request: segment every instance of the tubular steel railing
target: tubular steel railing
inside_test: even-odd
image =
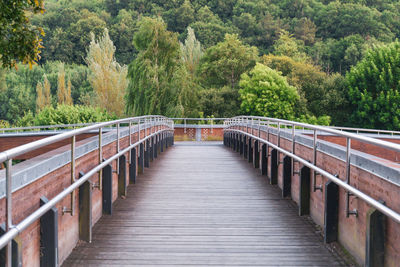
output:
[[[118,160],[120,156],[128,152],[140,144],[162,132],[173,131],[174,125],[172,120],[162,116],[150,115],[145,116],[129,118],[99,123],[94,124],[80,129],[72,130],[36,141],[14,148],[8,150],[0,153],[0,164],[5,162],[6,168],[6,232],[0,238],[0,249],[6,246],[7,250],[6,257],[6,266],[11,267],[12,262],[12,258],[11,254],[12,250],[11,245],[14,238],[63,199],[70,194],[74,194],[75,190],[78,188],[92,176],[99,172],[99,180],[98,185],[101,189],[102,169],[113,161]],[[71,138],[71,185],[64,190],[17,224],[13,226],[12,217],[12,159],[18,156],[65,139]],[[76,136],[94,130],[99,130],[99,143],[98,147],[99,155],[99,164],[79,179],[75,180],[75,152]],[[109,158],[103,161],[102,150],[102,128],[116,125],[117,131],[117,145],[116,154]],[[120,151],[120,125],[126,125],[129,129],[129,146]],[[132,144],[132,125],[137,125],[138,129],[138,141]],[[63,208],[63,213],[67,213],[74,214],[74,197],[71,197],[71,209]],[[140,132],[144,130],[146,132],[142,138]]]
[[[293,165],[295,161],[299,162],[313,170],[313,191],[322,190],[322,186],[317,186],[316,179],[316,175],[322,175],[342,188],[347,192],[346,203],[346,216],[353,215],[357,215],[357,210],[349,210],[349,200],[350,196],[355,196],[361,199],[384,214],[398,223],[400,223],[400,214],[381,203],[381,202],[362,192],[350,184],[350,170],[351,140],[355,140],[374,145],[400,153],[400,145],[393,143],[353,133],[338,130],[330,127],[320,126],[285,120],[272,118],[253,116],[239,116],[224,120],[225,132],[234,132],[246,135],[262,143],[266,144],[268,152],[268,145],[279,152],[277,156],[279,160],[279,153],[282,153],[292,158],[292,177],[293,175]],[[318,134],[327,133],[346,138],[345,177],[345,181],[317,166],[317,146]],[[296,135],[296,129],[303,129],[311,130],[313,134],[313,160],[311,162],[296,155],[295,148],[296,143],[295,139]],[[291,129],[291,137],[292,147],[290,152],[280,147],[280,139],[282,131],[288,132],[288,129]],[[271,132],[271,128],[275,129],[277,137],[277,145],[269,141],[269,136]],[[267,140],[260,137],[261,127],[266,127],[267,135]],[[255,128],[257,132],[257,136],[252,133]],[[248,132],[251,128],[251,133]]]
[[[178,122],[183,122],[184,133],[186,134],[187,130],[192,124],[188,124],[188,122],[196,122],[196,125],[206,125],[210,128],[210,132],[213,133],[214,124],[215,125],[223,125],[223,124],[226,119],[227,118],[171,118],[175,123]],[[176,124],[177,126],[181,126],[182,128],[182,124]]]

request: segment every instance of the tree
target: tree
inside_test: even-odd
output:
[[[294,31],[295,37],[300,40],[304,40],[305,45],[312,45],[315,41],[315,36],[317,29],[316,25],[313,22],[313,21],[308,18],[302,18],[297,22]]]
[[[275,41],[273,48],[274,48],[274,54],[280,56],[287,56],[292,58],[298,61],[304,61],[308,60],[308,58],[306,54],[302,51],[302,47],[294,37],[285,30],[281,30],[280,33],[279,39]]]
[[[242,101],[241,108],[244,113],[259,116],[265,116],[286,119],[294,119],[295,115],[294,108],[296,103],[299,99],[296,88],[288,84],[286,79],[283,77],[276,71],[264,65],[257,63],[255,67],[248,73],[244,73],[241,77],[239,94]]]
[[[64,65],[62,62],[59,66],[59,70],[57,80],[57,99],[59,104],[66,104],[67,102],[68,96],[68,92],[65,83],[65,72]]]
[[[203,50],[202,52],[201,44],[196,38],[194,31],[191,27],[188,27],[187,30],[188,34],[184,44],[180,43],[180,44],[182,59],[185,64],[188,71],[189,71],[193,76],[195,72],[203,55]]]
[[[400,42],[395,42],[388,45],[379,46],[369,51],[363,59],[347,73],[346,77],[349,89],[348,94],[351,106],[353,110],[350,119],[353,125],[362,127],[371,128],[395,130],[400,130],[400,67]]]
[[[200,95],[199,100],[202,112],[204,113],[204,116],[213,116],[219,118],[230,117],[238,115],[241,115],[240,110],[239,93],[237,89],[233,89],[229,86],[225,86],[221,88],[207,88],[200,91]]]
[[[17,126],[30,126],[49,125],[72,124],[85,123],[98,122],[110,120],[115,119],[115,116],[110,115],[105,111],[101,109],[88,106],[72,105],[57,105],[56,109],[55,107],[49,106],[45,107],[34,116],[31,112],[27,112],[23,117],[19,119],[16,123]]]
[[[269,67],[278,71],[287,78],[288,83],[293,86],[296,87],[301,98],[300,105],[296,107],[298,113],[305,113],[312,112],[310,113],[317,116],[326,115],[327,105],[326,98],[327,100],[327,92],[325,88],[324,83],[328,77],[328,75],[322,71],[316,66],[306,62],[299,62],[287,56],[264,55],[262,58],[262,63]]]
[[[41,82],[38,82],[36,88],[36,95],[37,93],[36,100],[36,111],[38,112],[42,109],[43,109],[45,105],[44,103],[43,86]]]
[[[51,104],[51,86],[49,81],[48,80],[46,75],[44,75],[43,90],[43,98],[44,106],[50,106]]]
[[[226,34],[224,41],[206,50],[205,54],[202,59],[199,69],[199,74],[205,86],[214,87],[230,86],[232,89],[235,88],[239,80],[241,74],[253,67],[258,59],[258,51],[256,47],[251,47],[242,43],[239,39],[237,35]]]
[[[42,42],[40,35],[44,36],[44,32],[42,28],[33,26],[30,23],[28,16],[29,12],[38,13],[44,13],[44,0],[38,0],[32,1],[26,0],[19,0],[15,1],[0,1],[0,56],[1,62],[4,67],[8,67],[15,66],[18,61],[31,65],[39,60],[40,49],[43,48],[41,44]]]
[[[95,35],[92,33],[86,61],[91,72],[89,79],[96,95],[96,101],[99,107],[107,110],[108,113],[114,114],[120,117],[124,114],[125,110],[124,103],[124,95],[128,84],[127,75],[127,66],[122,66],[116,62],[114,55],[116,49],[112,41],[109,36],[107,28],[105,29],[101,38],[97,42],[95,39]]]
[[[193,22],[195,17],[195,11],[190,1],[188,0],[184,0],[182,4],[179,8],[174,8],[170,9],[165,12],[164,11],[163,17],[167,23],[168,24],[168,28],[172,31],[183,32],[189,24]]]
[[[135,115],[160,114],[168,116],[178,116],[182,114],[181,103],[178,103],[179,87],[171,86],[175,77],[174,74],[179,67],[180,53],[180,49],[177,35],[171,32],[167,31],[166,26],[161,18],[153,19],[144,16],[139,22],[139,28],[133,39],[135,47],[139,52],[137,58],[129,65],[128,76],[130,80],[126,97],[127,110]]]

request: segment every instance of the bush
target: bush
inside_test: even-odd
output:
[[[55,108],[48,106],[42,110],[35,116],[30,112],[26,113],[24,117],[23,117],[17,122],[17,126],[29,126],[52,125],[72,124],[87,123],[98,122],[112,120],[116,118],[105,111],[95,107],[77,105],[73,106],[69,105],[59,105]]]

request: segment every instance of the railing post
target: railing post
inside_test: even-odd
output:
[[[346,139],[346,170],[345,176],[346,174],[346,180],[347,184],[350,184],[350,170],[351,164],[350,166],[351,154],[351,140],[348,136]],[[350,198],[352,195],[351,193],[347,191],[346,194],[346,216],[348,219],[349,215],[353,215],[358,216],[358,211],[355,209],[351,211],[350,210],[349,206],[350,204]]]
[[[12,174],[12,170],[11,172],[12,164],[12,159],[8,159],[6,163],[6,225],[5,229],[7,233],[12,227]],[[12,267],[12,241],[11,241],[7,243],[6,252],[6,266],[8,267]]]
[[[131,131],[131,119],[129,122],[129,146],[133,145],[132,144]],[[129,163],[130,165],[132,160],[131,156],[131,153],[129,153]]]
[[[71,184],[72,184],[76,181],[75,178],[75,153],[76,141],[76,137],[75,135],[71,137],[71,172],[70,170]],[[75,189],[70,195],[71,199],[70,200],[70,209],[66,208],[68,207],[63,207],[62,214],[63,215],[66,213],[70,213],[71,216],[74,216],[75,212]]]
[[[102,128],[99,128],[98,143],[99,143],[98,152],[98,164],[101,164],[103,161],[102,144]],[[98,184],[96,185],[95,186],[101,190],[102,190],[102,175],[103,169],[100,169],[99,171]]]
[[[117,142],[116,153],[118,154],[120,150],[120,123],[117,123]],[[117,174],[119,174],[120,170],[119,157],[117,159]]]
[[[296,155],[295,154],[295,126],[296,125],[292,124],[292,154]],[[295,176],[294,175],[294,168],[295,166],[294,165],[295,161],[292,157],[291,162],[291,177]]]
[[[313,165],[316,166],[317,166],[317,132],[314,128],[313,133]],[[318,190],[322,191],[322,187],[321,185],[317,186],[317,181],[316,181],[318,173],[314,170],[313,171],[313,192],[315,192]]]

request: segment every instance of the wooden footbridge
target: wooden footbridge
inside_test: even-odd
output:
[[[0,266],[276,266],[396,266],[400,258],[400,155],[400,141],[395,132],[378,132],[351,133],[335,129],[268,118],[252,117],[237,117],[225,120],[223,125],[202,128],[197,125],[175,125],[171,119],[158,116],[144,116],[86,126],[82,128],[54,133],[36,132],[4,133],[4,140],[13,140],[16,146],[0,153],[0,162],[4,162],[5,169],[0,170],[0,217],[3,222],[3,234],[0,238]],[[192,139],[179,135],[192,134],[198,131],[197,140],[221,137],[221,141],[174,142],[174,134],[176,139]],[[36,141],[18,146],[23,140],[35,137]],[[12,159],[22,160],[17,165]]]

